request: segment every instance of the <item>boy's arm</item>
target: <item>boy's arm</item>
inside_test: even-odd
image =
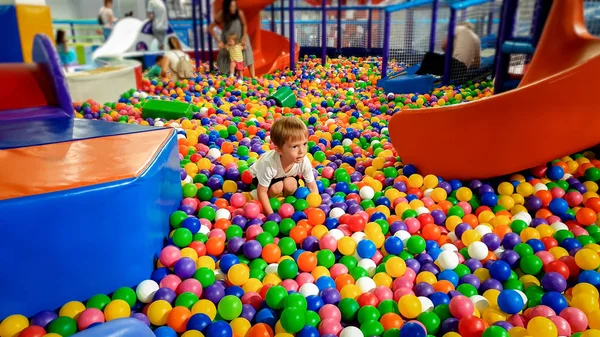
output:
[[[259,184],[257,188],[257,196],[263,207],[264,212],[267,216],[273,213],[273,209],[271,207],[268,195],[268,188],[263,186]]]
[[[319,194],[318,189],[315,179],[315,181],[309,182],[311,183],[306,183],[306,185],[309,189],[311,193],[315,193]]]

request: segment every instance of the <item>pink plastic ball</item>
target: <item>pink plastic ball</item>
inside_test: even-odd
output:
[[[102,311],[96,308],[88,308],[83,311],[79,316],[77,323],[79,330],[84,330],[88,328],[91,324],[98,323],[103,323],[105,320],[104,315]]]
[[[371,261],[372,259],[378,266],[383,259],[383,255],[378,249],[375,253],[375,255],[371,257]]]
[[[577,226],[573,226],[573,227],[571,230],[571,231],[575,236],[576,237],[583,235],[589,235],[589,233],[583,227]]]
[[[413,285],[413,281],[408,278],[404,276],[403,276],[394,280],[392,284],[392,289],[395,290],[402,288],[412,289]]]
[[[230,201],[230,205],[237,208],[243,207],[246,203],[246,199],[244,195],[240,193],[235,193],[231,196]]]
[[[314,283],[315,280],[313,276],[309,273],[303,272],[304,273],[300,273],[296,278],[296,281],[300,288],[303,284],[308,283]]]
[[[421,200],[423,203],[425,207],[427,207],[431,206],[436,203],[429,197],[423,197]]]
[[[472,210],[472,207],[469,203],[465,201],[461,201],[456,205],[463,209],[464,213],[467,214],[471,214]]]
[[[326,249],[330,250],[331,251],[336,251],[337,249],[337,240],[332,235],[326,234],[320,239],[319,244],[321,250]]]
[[[581,193],[574,191],[572,191],[565,194],[564,198],[570,207],[574,207],[579,205],[583,202],[583,197]]]
[[[294,212],[294,207],[290,204],[282,204],[279,209],[278,211],[279,215],[283,218],[290,218]]]
[[[226,240],[226,236],[225,232],[221,229],[217,228],[210,231],[210,232],[208,235],[209,238],[216,237],[220,238],[224,241]]]
[[[420,222],[415,218],[407,218],[404,222],[407,227],[407,231],[411,234],[413,234],[417,233],[418,230],[420,230]]]
[[[245,214],[247,218],[252,219],[250,218],[255,218],[259,215],[260,211],[260,207],[257,204],[253,203],[247,203],[243,208]]]
[[[211,221],[210,221],[207,219],[202,218],[198,220],[200,220],[201,225],[206,227],[210,230],[212,229],[212,225]]]
[[[561,336],[570,336],[571,334],[571,328],[568,322],[563,318],[555,315],[556,316],[552,316],[548,317],[556,326],[558,330],[558,335]]]
[[[407,268],[404,275],[402,276],[414,282],[414,279],[415,281],[417,275],[416,273],[413,269],[409,268]]]
[[[243,304],[250,304],[254,309],[258,310],[262,305],[264,301],[261,296],[257,293],[253,292],[249,292],[244,294],[241,299]]]
[[[318,313],[320,317],[322,320],[330,318],[335,320],[339,322],[341,321],[341,313],[340,311],[335,305],[331,304],[327,304],[325,305],[319,309]]]
[[[201,297],[202,293],[202,287],[201,283],[197,280],[193,278],[189,278],[191,279],[187,279],[180,283],[176,290],[176,294],[179,295],[185,292],[190,292],[195,294],[199,297]]]
[[[550,192],[554,200],[555,199],[561,198],[565,195],[565,191],[561,188],[558,187],[554,187],[550,189]]]
[[[364,211],[360,211],[354,214],[356,215],[360,215],[365,221],[366,222],[368,223],[370,217],[368,213]]]
[[[578,308],[572,307],[568,307],[561,311],[559,316],[565,319],[569,324],[571,328],[572,333],[582,332],[586,330],[588,326],[588,319],[584,312]]]
[[[553,215],[548,217],[546,218],[548,219],[546,219],[549,224],[552,224],[556,222],[560,222],[561,221],[560,217]],[[561,191],[563,190],[559,188]]]
[[[191,198],[186,198],[180,203],[183,205],[187,205],[191,207],[196,211],[198,210],[198,207],[199,203],[197,199]]]
[[[330,274],[331,278],[335,280],[336,277],[340,275],[347,274],[348,274],[348,268],[344,265],[339,263],[335,263],[330,269]]]
[[[181,252],[177,247],[173,246],[168,246],[164,248],[163,248],[160,254],[159,260],[162,265],[169,268],[173,267],[177,261],[181,258]]]
[[[554,316],[556,315],[555,311],[551,308],[547,306],[543,305],[538,305],[531,309],[530,314],[531,318],[539,316],[543,316],[547,317],[550,316]]]
[[[414,295],[414,293],[410,288],[402,287],[395,290],[393,296],[394,301],[399,301],[401,297],[408,295]]]
[[[249,240],[254,240],[259,234],[263,232],[263,228],[259,225],[252,225],[248,227],[246,231],[246,239]]]
[[[526,327],[527,323],[527,320],[523,315],[519,314],[515,314],[508,318],[507,321],[509,323],[514,327]]]
[[[331,318],[327,318],[327,319],[322,320],[319,326],[319,333],[322,335],[329,334],[336,335],[336,336],[341,332],[342,328],[341,323]]]
[[[539,251],[534,254],[539,258],[540,258],[544,266],[554,261],[555,259],[555,258],[552,254],[547,251]]]
[[[472,301],[468,297],[464,296],[456,296],[450,300],[449,307],[450,313],[456,318],[461,319],[468,316],[473,315],[474,310],[474,306]]]
[[[333,178],[334,170],[332,167],[327,166],[323,168],[321,175],[325,178],[329,179]]]
[[[168,288],[174,291],[176,291],[178,287],[181,283],[182,282],[180,278],[176,275],[172,274],[165,276],[160,282],[159,286],[162,288]]]
[[[288,292],[291,291],[298,291],[299,287],[298,283],[296,281],[289,279],[282,281],[280,285],[284,287]]]
[[[385,286],[377,286],[373,291],[373,293],[377,298],[380,302],[385,300],[388,299],[393,299],[393,294],[392,290]]]

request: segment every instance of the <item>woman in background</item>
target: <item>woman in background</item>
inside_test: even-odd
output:
[[[114,27],[114,23],[117,19],[115,18],[114,13],[112,9],[113,1],[111,0],[104,0],[104,6],[101,7],[99,13],[99,20],[103,27],[103,34],[106,41],[109,37]]]
[[[217,67],[222,74],[227,74],[230,69],[231,60],[228,52],[226,48],[227,37],[233,33],[237,35],[238,39],[242,45],[244,59],[244,63],[249,69],[250,75],[253,79],[255,76],[254,62],[252,49],[247,29],[247,23],[244,13],[237,6],[237,0],[224,0],[221,12],[217,14],[214,20],[209,26],[209,31],[213,38],[218,41],[219,53],[217,57]],[[222,29],[220,38],[216,33],[214,28],[219,25]]]

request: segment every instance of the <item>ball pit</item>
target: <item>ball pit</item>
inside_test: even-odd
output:
[[[377,79],[377,59],[335,59],[324,69],[314,58],[305,58],[296,72],[287,72],[242,83],[208,74],[182,83],[143,82],[146,90],[125,92],[119,102],[102,105],[92,101],[74,105],[78,117],[124,123],[172,127],[178,130],[182,188],[181,207],[170,216],[171,233],[157,260],[155,272],[135,287],[116,289],[113,294],[99,294],[83,302],[72,301],[55,311],[43,311],[29,318],[16,314],[0,322],[0,337],[65,336],[122,317],[135,317],[153,328],[156,336],[275,337],[443,336],[448,337],[569,336],[600,337],[599,271],[600,259],[599,195],[600,163],[593,152],[572,155],[495,182],[446,180],[432,175],[420,175],[414,166],[401,163],[390,143],[386,127],[391,115],[405,109],[427,108],[484,98],[494,92],[485,82],[460,88],[446,87],[424,95],[388,95],[373,86]],[[313,165],[319,193],[300,187],[293,196],[270,199],[275,213],[266,217],[252,195],[248,167],[270,147],[268,131],[273,120],[284,114],[294,114],[306,122],[309,129],[308,156]],[[170,121],[140,118],[142,101],[155,96],[195,103],[195,119]],[[296,108],[279,108],[266,98],[283,85],[290,85],[297,93]]]

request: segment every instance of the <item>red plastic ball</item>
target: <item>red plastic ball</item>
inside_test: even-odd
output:
[[[369,306],[377,307],[379,304],[379,300],[375,294],[371,293],[364,293],[359,296],[358,295],[357,301],[360,306],[360,307]]]
[[[462,337],[481,337],[484,331],[487,327],[487,324],[481,319],[475,316],[466,316],[460,320],[458,327],[459,332]]]

